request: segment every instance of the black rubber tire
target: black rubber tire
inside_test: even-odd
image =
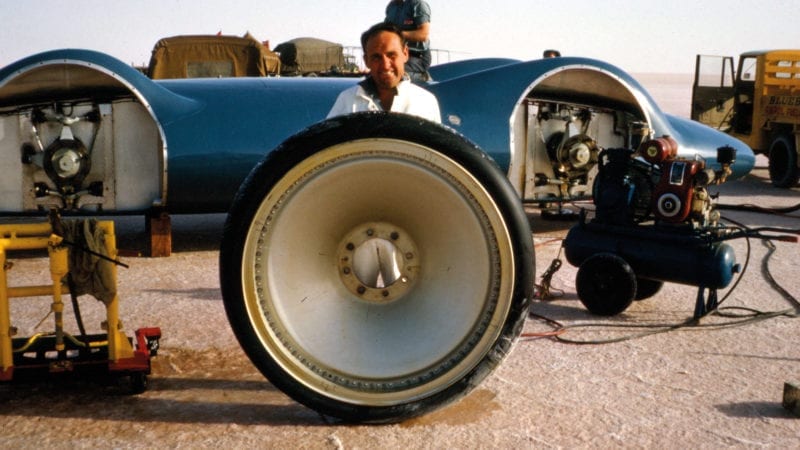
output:
[[[768,166],[770,179],[774,187],[782,188],[790,188],[795,186],[800,178],[800,170],[798,170],[798,157],[794,137],[786,134],[781,134],[776,137],[770,145]]]
[[[148,384],[147,373],[139,371],[117,376],[109,380],[116,394],[121,395],[138,395],[143,393],[147,390]]]
[[[426,413],[466,395],[504,359],[522,329],[533,292],[535,270],[531,230],[518,196],[498,166],[472,143],[438,124],[401,114],[361,113],[326,120],[288,139],[252,170],[234,199],[224,229],[220,255],[220,277],[225,310],[235,334],[246,354],[271,383],[295,400],[323,414],[351,422],[390,423]],[[336,257],[325,247],[329,234],[332,243],[341,239],[342,222],[358,223],[371,213],[382,222],[401,222],[410,231],[448,229],[436,236],[436,242],[454,240],[452,248],[487,253],[486,258],[464,258],[457,249],[451,254],[420,240],[420,281],[388,306],[358,303],[357,295],[342,288]],[[452,215],[492,222],[484,242],[464,242],[453,237],[462,231],[447,218]],[[452,349],[447,338],[427,340],[404,353],[404,342],[430,332],[439,323],[465,335]],[[452,274],[466,270],[489,273],[486,286],[455,296],[463,282]],[[303,300],[282,295],[294,274],[275,260],[282,251],[291,256],[284,265],[304,269],[309,284],[290,288]],[[385,373],[382,378],[362,375],[371,371],[392,371],[382,367],[406,367],[416,353],[443,355],[430,366]],[[430,198],[467,189],[470,195],[456,195],[464,201],[427,214],[418,214]],[[396,311],[411,310],[404,302],[420,302],[424,305],[455,305],[430,320],[412,311],[389,322]],[[354,352],[346,335],[353,327],[363,335],[354,344],[368,348],[353,367],[341,370],[348,357],[335,354]],[[291,221],[309,232],[279,226],[293,216],[293,208],[309,212],[303,221]],[[367,340],[389,341],[401,333],[405,337],[375,353]],[[328,258],[331,275],[314,276],[317,258]],[[321,305],[305,317],[290,310],[301,302]],[[386,325],[374,337],[362,323],[386,319]],[[419,174],[392,186],[395,168],[403,173]],[[441,183],[442,189],[426,189],[427,195],[413,195],[398,191],[421,189]],[[455,321],[450,317],[475,309],[475,320]],[[426,268],[426,263],[439,258],[452,262],[445,267]],[[305,336],[314,332],[325,336],[324,346]],[[283,234],[299,233],[309,239],[277,239]],[[408,202],[385,194],[384,184],[398,197],[409,196]],[[380,165],[378,177],[363,169]],[[371,177],[375,180],[363,186],[354,182]],[[316,291],[330,286],[327,298]],[[438,296],[419,298],[429,292],[439,292]],[[316,344],[331,351],[314,352]],[[394,156],[410,152],[421,157]],[[461,183],[476,183],[474,188],[463,187]],[[324,220],[317,214],[324,209]]]
[[[662,287],[664,283],[661,281],[642,278],[637,277],[636,282],[637,287],[636,292],[634,299],[636,301],[644,300],[649,298],[653,296],[659,292]]]
[[[611,316],[621,313],[632,303],[637,291],[636,277],[630,265],[623,258],[611,253],[598,253],[586,259],[579,267],[576,279],[576,289],[580,300],[591,313],[603,316]]]
[[[148,386],[147,374],[143,372],[133,372],[130,376],[131,390],[131,394],[136,395],[140,394],[145,392]]]

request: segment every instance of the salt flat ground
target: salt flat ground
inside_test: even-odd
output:
[[[462,401],[425,416],[393,425],[363,426],[338,424],[296,403],[271,386],[252,366],[236,343],[224,314],[219,289],[217,251],[224,215],[174,217],[174,254],[168,258],[124,258],[131,268],[119,270],[119,285],[124,324],[129,333],[141,326],[160,326],[163,333],[162,348],[154,363],[149,389],[142,396],[120,396],[89,383],[39,383],[0,387],[0,445],[6,448],[212,448],[610,448],[719,448],[797,448],[800,422],[780,406],[784,381],[800,380],[800,319],[781,317],[734,326],[724,326],[737,319],[716,316],[702,320],[702,325],[608,344],[568,344],[544,337],[522,338],[499,369]],[[534,302],[533,312],[568,326],[592,324],[587,328],[571,328],[561,337],[585,342],[627,336],[691,318],[697,289],[668,283],[653,299],[637,302],[616,318],[599,318],[586,312],[575,293],[575,268],[566,263],[552,279],[554,299]],[[745,307],[764,312],[788,310],[793,306],[766,281],[761,267],[768,250],[761,241],[752,241],[746,274],[722,306]],[[719,203],[787,206],[800,203],[800,188],[778,190],[770,187],[762,158],[756,170],[747,178],[721,186]],[[536,246],[537,280],[556,256],[570,222],[542,222],[536,208],[529,211]],[[800,297],[797,243],[778,242],[768,265],[773,276],[793,297]],[[35,326],[49,310],[49,299],[13,300],[12,320],[22,336],[48,328]],[[781,216],[725,211],[725,215],[751,226],[799,227],[800,213]],[[117,218],[119,249],[132,250],[145,246],[142,218]],[[47,269],[36,258],[17,260],[8,277],[22,281],[47,276]],[[102,320],[103,310],[93,299],[81,299],[84,320],[90,329]],[[524,333],[547,333],[552,327],[533,317],[527,321]],[[739,262],[745,263],[746,241],[732,241]],[[67,306],[67,326],[74,326]]]

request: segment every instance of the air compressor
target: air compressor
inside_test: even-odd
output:
[[[698,318],[717,307],[717,290],[727,287],[740,270],[733,248],[724,241],[730,238],[730,228],[719,225],[720,214],[714,207],[707,186],[724,182],[735,159],[735,149],[726,146],[717,149],[717,160],[722,169],[714,171],[700,158],[677,158],[677,143],[668,136],[643,141],[638,150],[617,147],[600,151],[597,176],[593,187],[594,217],[589,221],[584,210],[578,223],[570,229],[563,245],[567,262],[577,267],[576,288],[580,300],[591,313],[610,316],[623,312],[635,300],[642,300],[656,294],[666,281],[699,287],[693,316]]]

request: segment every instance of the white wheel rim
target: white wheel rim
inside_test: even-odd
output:
[[[500,210],[479,182],[459,164],[434,150],[405,141],[386,139],[367,139],[344,143],[319,152],[292,168],[262,201],[248,231],[242,261],[243,290],[250,321],[263,345],[277,363],[297,381],[325,396],[356,404],[391,405],[429,396],[459,381],[488,354],[501,332],[512,302],[514,267],[512,244]],[[380,224],[386,234],[395,226],[411,242],[400,247],[416,249],[418,260],[411,286],[386,302],[366,301],[349,288],[340,271],[343,241],[370,224]]]

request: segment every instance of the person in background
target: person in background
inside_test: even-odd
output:
[[[328,118],[363,111],[387,111],[411,114],[440,124],[441,120],[438,101],[432,93],[412,83],[404,71],[405,64],[409,57],[409,50],[400,30],[393,24],[382,22],[373,26],[362,34],[361,41],[365,63],[370,72],[364,80],[340,93],[328,115]]]
[[[548,49],[543,52],[543,58],[553,58],[560,57],[561,55],[560,51],[553,49]]]
[[[391,0],[388,4],[385,11],[385,22],[395,24],[401,31],[403,36],[408,43],[409,51],[409,60],[404,67],[413,82],[421,82],[430,81],[431,77],[428,71],[432,61],[429,40],[431,11],[427,2],[422,0]]]

